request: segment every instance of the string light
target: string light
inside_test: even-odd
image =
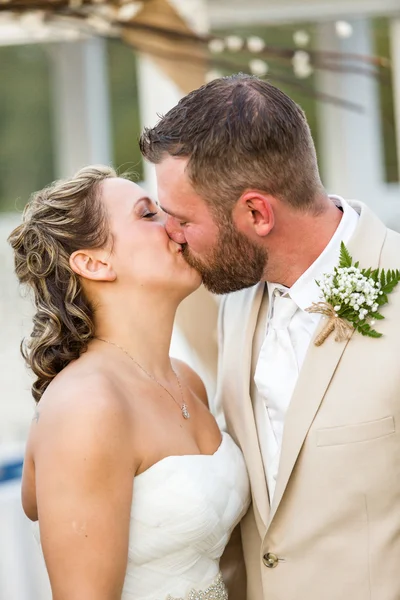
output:
[[[310,40],[310,36],[308,32],[304,30],[297,30],[293,35],[293,40],[295,44],[299,47],[305,47],[309,44]]]
[[[265,43],[263,39],[257,36],[249,36],[246,41],[248,50],[251,52],[256,53],[260,52],[264,49],[266,44]]]
[[[302,79],[308,78],[314,71],[313,67],[309,64],[303,63],[305,64],[297,64],[294,68],[294,73],[297,78]]]
[[[353,33],[353,27],[349,22],[345,21],[337,21],[335,24],[335,28],[337,36],[344,39],[351,37]]]
[[[225,48],[225,44],[223,40],[218,38],[216,38],[209,41],[208,46],[210,52],[215,53],[222,53]]]
[[[256,76],[261,77],[265,76],[268,72],[269,68],[267,63],[264,61],[260,59],[254,59],[249,62],[249,64],[250,70],[252,74]]]
[[[294,53],[292,60],[293,69],[294,73],[297,78],[304,79],[310,76],[313,72],[313,68],[310,62],[310,55],[306,52],[302,50],[299,50]]]
[[[243,48],[244,44],[244,39],[236,35],[230,35],[225,38],[225,43],[227,48],[231,51],[235,52],[239,51]]]

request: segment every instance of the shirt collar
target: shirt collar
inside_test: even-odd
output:
[[[339,224],[333,236],[321,254],[314,262],[300,277],[293,285],[290,289],[280,284],[267,282],[269,296],[271,297],[277,287],[281,293],[289,293],[291,298],[301,310],[305,311],[313,302],[317,302],[321,300],[319,287],[316,283],[325,273],[332,272],[334,268],[339,262],[341,242],[348,243],[354,232],[358,222],[359,214],[342,198],[338,196],[330,195],[331,200],[340,208],[343,210],[343,215]]]

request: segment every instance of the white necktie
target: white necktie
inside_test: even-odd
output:
[[[269,321],[266,336],[262,345],[255,375],[255,381],[258,391],[263,397],[268,413],[276,440],[277,447],[280,451],[282,442],[285,417],[298,376],[298,365],[288,329],[291,320],[298,308],[292,299],[288,295],[282,296],[276,288],[272,303],[272,315]]]

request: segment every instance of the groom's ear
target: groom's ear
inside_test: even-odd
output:
[[[269,195],[255,190],[247,190],[239,199],[236,204],[233,211],[233,218],[238,229],[242,232],[248,235],[255,234],[260,237],[264,237],[268,235],[272,229],[275,222],[273,206]]]

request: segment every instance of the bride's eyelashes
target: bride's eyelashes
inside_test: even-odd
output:
[[[145,214],[144,213],[143,218],[150,219],[156,216],[157,216],[158,213],[156,212],[150,212]]]

